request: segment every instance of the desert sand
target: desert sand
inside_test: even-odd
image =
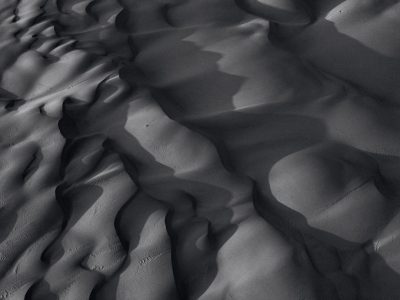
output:
[[[1,0],[0,9],[0,299],[19,300],[193,300],[400,300],[400,62],[400,0],[5,0]]]

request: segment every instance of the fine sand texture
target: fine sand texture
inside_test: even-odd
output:
[[[15,300],[400,300],[400,0],[0,0],[0,299]]]

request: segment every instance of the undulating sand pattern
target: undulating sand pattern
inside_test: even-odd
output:
[[[0,174],[0,299],[17,300],[193,300],[399,300],[400,294],[400,0],[0,0]]]

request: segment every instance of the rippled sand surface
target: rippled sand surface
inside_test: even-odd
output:
[[[21,300],[171,300],[176,299],[225,300],[400,300],[400,1],[394,0],[1,0],[0,9],[0,299]]]

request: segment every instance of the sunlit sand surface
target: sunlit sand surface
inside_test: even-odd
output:
[[[0,7],[0,299],[55,300],[171,300],[176,299],[225,300],[400,300],[400,84],[399,1],[343,0],[3,0]]]

